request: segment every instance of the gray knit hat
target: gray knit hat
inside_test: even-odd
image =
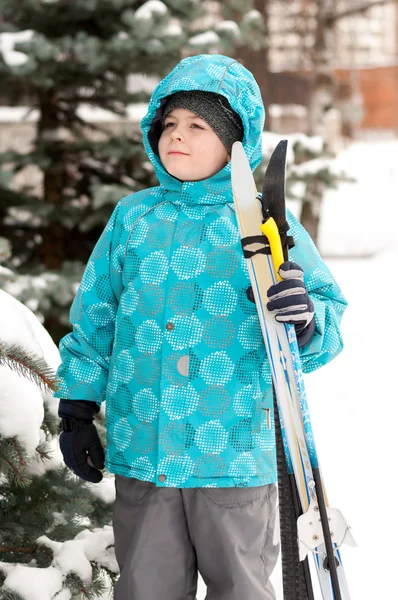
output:
[[[207,122],[223,143],[229,154],[231,153],[233,143],[237,141],[242,141],[244,132],[243,125],[240,116],[231,107],[228,101],[224,96],[211,92],[207,92],[196,90],[179,92],[170,95],[163,109],[162,122],[173,109],[182,108],[189,110]]]

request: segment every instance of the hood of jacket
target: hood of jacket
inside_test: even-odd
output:
[[[150,141],[150,134],[154,119],[160,119],[167,96],[180,91],[200,90],[219,94],[225,96],[233,109],[240,115],[244,128],[243,145],[253,172],[262,160],[262,137],[265,115],[260,90],[252,74],[236,60],[222,55],[197,55],[182,60],[156,87],[149,102],[148,111],[141,123],[144,145],[148,156],[153,165],[160,184],[170,201],[192,204],[221,204],[233,201],[230,182],[231,166],[230,162],[221,170],[210,178],[194,182],[182,182],[169,174],[164,168],[158,155],[153,151]]]

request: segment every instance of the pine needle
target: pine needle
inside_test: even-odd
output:
[[[15,344],[10,344],[0,340],[0,366],[8,366],[11,370],[35,383],[41,389],[46,392],[51,393],[57,389],[55,374],[44,359],[26,350],[22,347]]]

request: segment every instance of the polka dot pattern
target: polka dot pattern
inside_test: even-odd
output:
[[[264,113],[258,88],[252,77],[240,63],[228,57],[199,55],[185,59],[155,89],[142,125],[146,150],[161,185],[126,196],[117,205],[89,260],[71,311],[73,330],[60,343],[62,364],[58,370],[59,397],[100,402],[106,400],[107,436],[106,466],[111,472],[174,487],[213,487],[256,486],[276,481],[275,449],[271,376],[255,306],[247,296],[250,280],[240,241],[230,184],[231,168],[230,162],[215,175],[203,181],[185,182],[174,179],[163,168],[149,141],[148,132],[163,98],[177,91],[199,88],[223,94],[241,116],[245,131],[243,145],[253,171],[262,160],[261,141]],[[296,244],[290,258],[302,266],[315,307],[317,329],[313,340],[302,352],[303,368],[308,372],[329,361],[342,348],[338,324],[345,307],[345,300],[308,236],[290,213],[289,220]]]

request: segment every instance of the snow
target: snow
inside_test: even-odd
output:
[[[228,35],[231,38],[235,40],[239,40],[241,36],[239,27],[235,21],[225,20],[217,24],[216,29],[219,33]]]
[[[243,21],[247,24],[255,25],[259,25],[259,26],[263,25],[263,18],[261,12],[257,10],[253,9],[247,12],[244,16],[242,20]]]
[[[338,257],[351,256],[378,257],[383,264],[387,260],[382,253],[396,247],[398,210],[397,200],[398,180],[398,143],[395,139],[371,143],[361,142],[353,144],[338,156],[335,162],[336,170],[342,169],[350,176],[356,179],[358,183],[341,183],[337,190],[329,190],[322,214],[319,246],[324,255]]]
[[[11,370],[8,366],[4,365],[0,367],[0,435],[9,438],[16,436],[18,440],[26,449],[29,456],[33,456],[36,448],[41,440],[41,426],[44,414],[43,409],[43,399],[47,402],[50,410],[54,411],[56,402],[51,395],[40,390],[35,383]],[[40,358],[44,358],[55,371],[60,361],[58,349],[47,332],[28,308],[13,297],[0,289],[0,335],[3,342],[16,344]]]
[[[32,38],[33,32],[32,30],[24,30],[26,31],[8,33],[8,32],[0,33],[0,52],[6,64],[10,66],[18,66],[24,64],[28,59],[27,55],[13,49],[16,43],[28,41]]]
[[[149,21],[153,20],[154,16],[163,16],[167,14],[168,10],[165,4],[159,0],[149,0],[134,12],[134,19],[139,21],[140,20]]]
[[[351,145],[338,157],[337,164],[358,181],[341,184],[337,191],[328,191],[323,208],[319,246],[326,261],[349,301],[349,307],[343,319],[342,328],[346,348],[333,362],[305,378],[314,432],[330,505],[341,510],[351,527],[358,548],[343,547],[342,553],[352,598],[393,600],[396,595],[394,542],[398,534],[394,477],[398,414],[397,394],[393,377],[396,367],[395,342],[398,336],[398,326],[393,312],[386,310],[394,300],[395,270],[398,260],[398,241],[396,237],[398,173],[398,140],[358,142]],[[108,526],[101,529],[81,532],[75,539],[64,543],[54,542],[43,536],[40,541],[51,546],[55,553],[53,564],[47,569],[0,563],[0,568],[6,575],[4,587],[15,591],[28,600],[50,600],[60,590],[65,573],[72,569],[89,578],[89,564],[93,559],[116,570],[114,553],[109,547],[113,539],[112,527]],[[0,374],[0,433],[12,429],[33,447],[36,441],[31,430],[36,430],[40,417],[40,394],[31,382],[23,383],[22,378],[6,379],[4,366]],[[22,340],[32,350],[42,355],[55,368],[60,357],[51,339],[30,310],[0,290],[0,330],[6,339]],[[107,476],[96,490],[97,495],[110,502],[114,496],[113,478]],[[280,563],[273,576],[278,600],[282,599]],[[32,410],[29,426],[23,426],[18,414],[26,410]],[[201,579],[197,600],[204,600],[206,589]],[[70,594],[65,591],[56,596],[57,600],[69,600]],[[321,600],[320,592],[316,589],[315,598]],[[11,399],[9,387],[14,391]]]
[[[7,366],[0,366],[0,435],[5,438],[11,438],[15,436],[26,450],[29,456],[33,456],[37,447],[40,442],[40,427],[44,418],[43,403],[41,393],[35,384],[14,372]],[[26,426],[29,422],[29,428]]]
[[[117,565],[113,550],[111,547],[114,542],[113,528],[110,526],[105,526],[102,528],[98,528],[91,531],[85,530],[78,534],[75,539],[79,541],[84,549],[85,554],[88,559],[104,566],[114,572],[117,572]]]
[[[17,593],[26,600],[52,600],[57,592],[61,591],[62,585],[62,575],[59,570],[51,566],[47,568],[39,568],[21,565],[17,565],[10,570],[3,584],[4,590],[9,590]]]
[[[291,115],[302,117],[306,116],[307,111],[306,107],[302,105],[290,104],[286,105],[274,104],[270,104],[268,107],[268,111],[271,117],[280,117],[286,114]]]
[[[83,545],[81,544],[79,540],[71,540],[63,543],[61,548],[55,555],[53,563],[60,569],[62,573],[66,575],[69,573],[76,573],[81,578],[84,583],[90,582],[92,578],[92,567],[90,562],[86,556]]]
[[[170,22],[163,28],[162,33],[164,37],[179,37],[183,35],[183,30],[180,23],[178,21],[174,21],[170,20]]]
[[[31,476],[42,476],[48,471],[52,470],[56,470],[63,467],[64,463],[62,454],[60,450],[58,439],[55,438],[50,440],[46,440],[46,446],[48,450],[50,456],[50,460],[41,460],[40,456],[34,456],[28,466],[28,471]]]
[[[88,483],[87,485],[91,490],[92,494],[97,497],[104,502],[110,504],[115,500],[115,485],[113,477],[104,477],[100,483],[96,484],[92,484]]]
[[[55,553],[51,566],[47,568],[37,568],[29,566],[0,563],[0,570],[6,574],[4,589],[8,589],[18,593],[26,600],[51,600],[56,596],[57,600],[61,598],[68,600],[71,596],[67,590],[63,590],[62,595],[56,595],[61,590],[65,577],[72,572],[76,574],[85,582],[91,582],[92,570],[90,560],[115,572],[117,572],[117,566],[112,546],[114,541],[113,530],[111,526],[105,526],[91,531],[85,530],[81,532],[73,539],[62,543],[54,541],[44,535],[37,539],[37,543],[48,547]],[[104,595],[104,599],[108,596]]]
[[[53,363],[56,367],[60,362],[58,350],[47,331],[38,323],[36,317],[27,307],[12,296],[0,289],[0,323],[1,339],[6,342],[21,345],[27,350]]]
[[[220,43],[220,39],[218,35],[213,31],[208,31],[201,34],[194,36],[189,39],[189,43],[191,47],[204,47],[209,46],[216,45]]]
[[[128,122],[140,122],[147,112],[148,105],[144,103],[130,104],[126,109],[126,116],[122,117],[110,111],[85,103],[78,106],[77,115],[86,122],[92,123],[117,122],[125,121]],[[33,122],[37,122],[39,118],[39,111],[23,106],[12,107],[6,106],[0,106],[0,123],[10,123]]]
[[[312,160],[306,161],[298,165],[292,166],[291,173],[299,177],[304,177],[314,175],[322,171],[326,171],[335,176],[341,176],[341,170],[337,167],[335,159],[321,158],[317,158]]]

